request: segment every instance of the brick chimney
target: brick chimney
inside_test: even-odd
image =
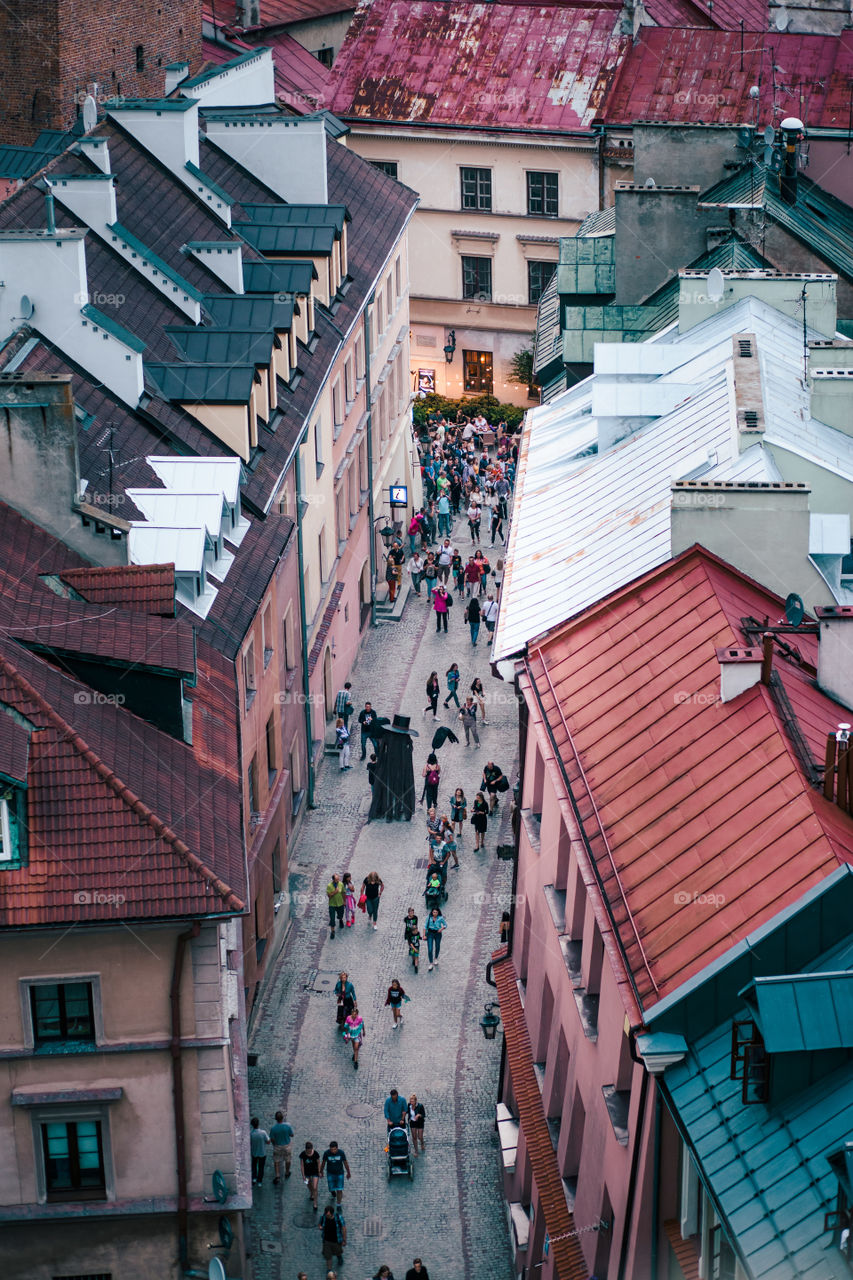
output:
[[[853,606],[836,606],[816,607],[815,612],[819,625],[819,644],[817,682],[821,690],[847,707],[853,709]]]
[[[720,665],[720,698],[723,703],[730,702],[761,681],[764,657],[763,650],[757,647],[742,648],[734,647],[721,647],[716,650],[716,655]]]

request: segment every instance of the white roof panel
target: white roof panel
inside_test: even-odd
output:
[[[193,528],[167,527],[134,521],[128,535],[129,563],[134,564],[174,564],[176,573],[200,573],[202,568],[204,557],[205,531],[203,527]]]
[[[811,513],[809,531],[809,555],[825,555],[846,556],[850,554],[850,514],[831,514]]]
[[[221,530],[223,507],[223,496],[221,491],[212,494],[180,493],[170,490],[132,489],[127,491],[128,496],[148,522],[163,526],[185,526],[189,528],[204,527],[212,539],[218,537]]]
[[[215,458],[150,456],[146,460],[163,484],[168,488],[182,493],[209,494],[220,490],[226,501],[232,506],[236,503],[239,490],[241,463],[239,458]]]

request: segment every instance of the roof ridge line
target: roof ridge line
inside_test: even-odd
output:
[[[27,679],[4,655],[0,652],[0,669],[30,697],[72,746],[98,774],[120,800],[148,825],[158,837],[168,843],[189,868],[207,882],[231,909],[242,911],[246,907],[229,886],[201,861],[166,823],[155,814],[115,773]]]

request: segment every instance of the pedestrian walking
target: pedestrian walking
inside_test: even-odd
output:
[[[337,693],[334,706],[334,710],[335,714],[343,719],[344,725],[348,730],[350,717],[353,713],[354,707],[351,700],[350,691],[352,687],[351,682],[346,681],[341,690]]]
[[[261,1129],[258,1117],[252,1117],[250,1124],[250,1148],[252,1179],[253,1185],[262,1185],[266,1159],[266,1148],[270,1143],[270,1137],[266,1130]]]
[[[485,695],[481,677],[475,677],[470,687],[472,696],[478,701],[482,723],[485,725],[489,724],[485,715]]]
[[[496,536],[503,542],[503,523],[505,504],[499,500],[495,504],[492,510],[491,517],[491,545],[494,546]]]
[[[328,902],[329,916],[330,937],[334,939],[336,924],[343,928],[344,908],[344,888],[341,880],[335,872],[326,888]]]
[[[391,1008],[393,1020],[393,1028],[397,1029],[403,1024],[402,1004],[408,1002],[409,998],[396,977],[391,983],[387,991],[385,1006]]]
[[[396,597],[398,582],[398,567],[390,551],[386,557],[385,579],[388,589],[388,593],[389,603],[394,604]]]
[[[481,614],[479,602],[476,595],[469,600],[464,613],[465,621],[469,624],[472,646],[476,647],[478,638],[481,620]]]
[[[457,837],[461,839],[463,832],[463,824],[467,818],[467,802],[464,791],[461,787],[457,787],[452,798],[450,810],[451,828]]]
[[[473,698],[469,695],[459,713],[458,719],[461,720],[465,734],[466,746],[470,745],[470,735],[473,735],[476,746],[479,747],[480,743],[476,722],[477,710]]]
[[[335,1256],[339,1264],[343,1262],[343,1250],[346,1245],[347,1239],[346,1223],[342,1212],[338,1206],[330,1204],[325,1209],[319,1228],[321,1234],[322,1254],[324,1260],[329,1261]]]
[[[405,1099],[401,1097],[397,1089],[392,1088],[384,1104],[383,1113],[386,1120],[388,1130],[405,1125],[405,1119],[407,1111],[407,1105]]]
[[[421,520],[419,514],[415,512],[409,524],[408,531],[411,555],[414,556],[417,552],[417,544],[421,534]]]
[[[431,752],[422,771],[424,779],[424,791],[421,798],[421,803],[426,799],[428,809],[433,810],[437,804],[438,792],[441,774],[441,766],[435,753]]]
[[[420,1258],[414,1258],[412,1267],[407,1270],[405,1280],[429,1280],[428,1272],[426,1268],[423,1264]]]
[[[373,871],[366,876],[361,888],[361,893],[365,899],[365,907],[367,915],[367,921],[372,923],[374,931],[378,928],[378,919],[379,901],[384,890],[384,884],[377,872]]]
[[[355,1004],[344,1022],[343,1037],[350,1045],[352,1049],[353,1065],[355,1070],[358,1070],[358,1062],[359,1052],[365,1036],[365,1028],[363,1020],[359,1012],[357,1004]]]
[[[409,1127],[412,1139],[413,1154],[417,1156],[419,1144],[422,1154],[424,1149],[425,1108],[414,1093],[409,1099],[407,1111]]]
[[[490,593],[485,604],[482,608],[482,616],[486,626],[489,637],[494,634],[498,613],[498,605],[493,593]]]
[[[511,920],[509,911],[503,911],[501,917],[499,931],[500,945],[508,945]]]
[[[387,1265],[382,1265],[374,1275],[373,1280],[394,1280],[393,1274]]]
[[[351,875],[348,871],[343,876],[344,902],[344,925],[347,929],[353,927],[355,919],[356,903],[356,894]]]
[[[336,1021],[339,1031],[343,1034],[346,1020],[356,1005],[356,995],[354,985],[350,982],[347,971],[342,971],[334,989],[337,1004],[336,1011]]]
[[[475,587],[479,585],[480,579],[480,568],[473,555],[469,557],[464,570],[465,590],[466,596],[471,597]]]
[[[449,610],[452,605],[452,598],[442,583],[437,589],[434,594],[434,599],[433,606],[436,617],[436,632],[439,633],[442,629],[447,633],[448,615]]]
[[[320,1170],[320,1177],[325,1171],[327,1178],[328,1189],[332,1199],[336,1199],[339,1206],[342,1202],[345,1176],[348,1181],[352,1177],[345,1152],[340,1149],[336,1141],[331,1141],[323,1155]]]
[[[462,555],[455,548],[451,560],[451,569],[453,576],[455,588],[458,594],[462,594],[464,590],[464,569],[465,567]]]
[[[291,1174],[293,1129],[285,1120],[282,1112],[278,1110],[275,1114],[275,1121],[270,1130],[270,1138],[273,1150],[273,1168],[274,1172],[273,1185],[280,1183],[281,1166],[283,1161],[285,1172],[285,1178],[290,1178]]]
[[[437,506],[438,528],[439,536],[446,535],[449,537],[451,529],[451,506],[450,499],[445,487],[442,491],[438,499]]]
[[[312,1202],[313,1210],[316,1214],[318,1207],[318,1190],[320,1171],[320,1156],[318,1152],[310,1141],[306,1141],[305,1146],[299,1157],[300,1167],[303,1180],[308,1189],[308,1193]]]
[[[446,678],[448,693],[443,705],[446,710],[451,700],[455,702],[458,709],[460,705],[457,692],[461,677],[458,664],[454,662],[446,672]]]
[[[428,970],[432,971],[433,967],[438,965],[441,946],[441,937],[447,926],[446,921],[438,907],[433,907],[428,916],[424,933],[424,938],[427,943],[428,957]]]
[[[480,541],[481,508],[473,496],[467,511],[469,528],[471,535],[471,541],[476,544]]]
[[[408,563],[407,569],[414,592],[419,596],[421,595],[421,580],[424,570],[424,563],[416,550]]]
[[[438,560],[439,573],[443,583],[447,585],[450,576],[453,551],[448,537],[439,549]]]
[[[367,765],[367,775],[369,785],[372,791],[374,784],[376,775],[377,763],[377,758],[375,753],[372,753]]]
[[[335,742],[340,754],[339,757],[339,769],[342,771],[350,769],[350,755],[349,732],[345,725],[343,718],[339,716],[336,721],[335,732]]]
[[[366,702],[363,710],[359,713],[358,720],[361,736],[361,760],[364,761],[366,757],[366,745],[369,738],[373,746],[377,750],[377,736],[380,730],[378,717],[370,702]]]
[[[426,597],[428,605],[432,600],[432,595],[439,577],[439,569],[433,552],[428,552],[423,569],[423,580],[426,585]]]
[[[492,761],[488,761],[484,768],[482,782],[482,790],[488,795],[490,816],[498,807],[498,794],[509,790],[509,783],[499,766]]]
[[[482,792],[478,792],[472,807],[471,817],[470,821],[474,827],[476,835],[476,840],[474,852],[484,848],[484,843],[488,822],[489,808]]]
[[[427,711],[431,711],[434,720],[438,720],[437,713],[437,709],[438,699],[440,695],[440,685],[437,671],[433,670],[430,675],[427,681],[426,686],[427,705],[424,707],[422,715],[426,716]]]
[[[404,918],[404,940],[408,946],[410,959],[415,973],[418,973],[420,940],[420,933],[418,917],[413,907],[409,907]]]

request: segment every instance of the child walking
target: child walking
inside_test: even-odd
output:
[[[461,839],[463,833],[463,824],[467,817],[467,800],[463,789],[458,787],[453,796],[451,803],[451,829],[455,831],[456,837]]]
[[[355,918],[356,902],[356,895],[352,878],[350,873],[344,873],[343,877],[344,899],[344,924],[346,928],[353,927]]]
[[[393,1028],[398,1029],[403,1022],[402,1009],[402,1003],[409,999],[399,982],[395,977],[388,989],[386,998],[385,1005],[391,1007],[393,1018]]]

